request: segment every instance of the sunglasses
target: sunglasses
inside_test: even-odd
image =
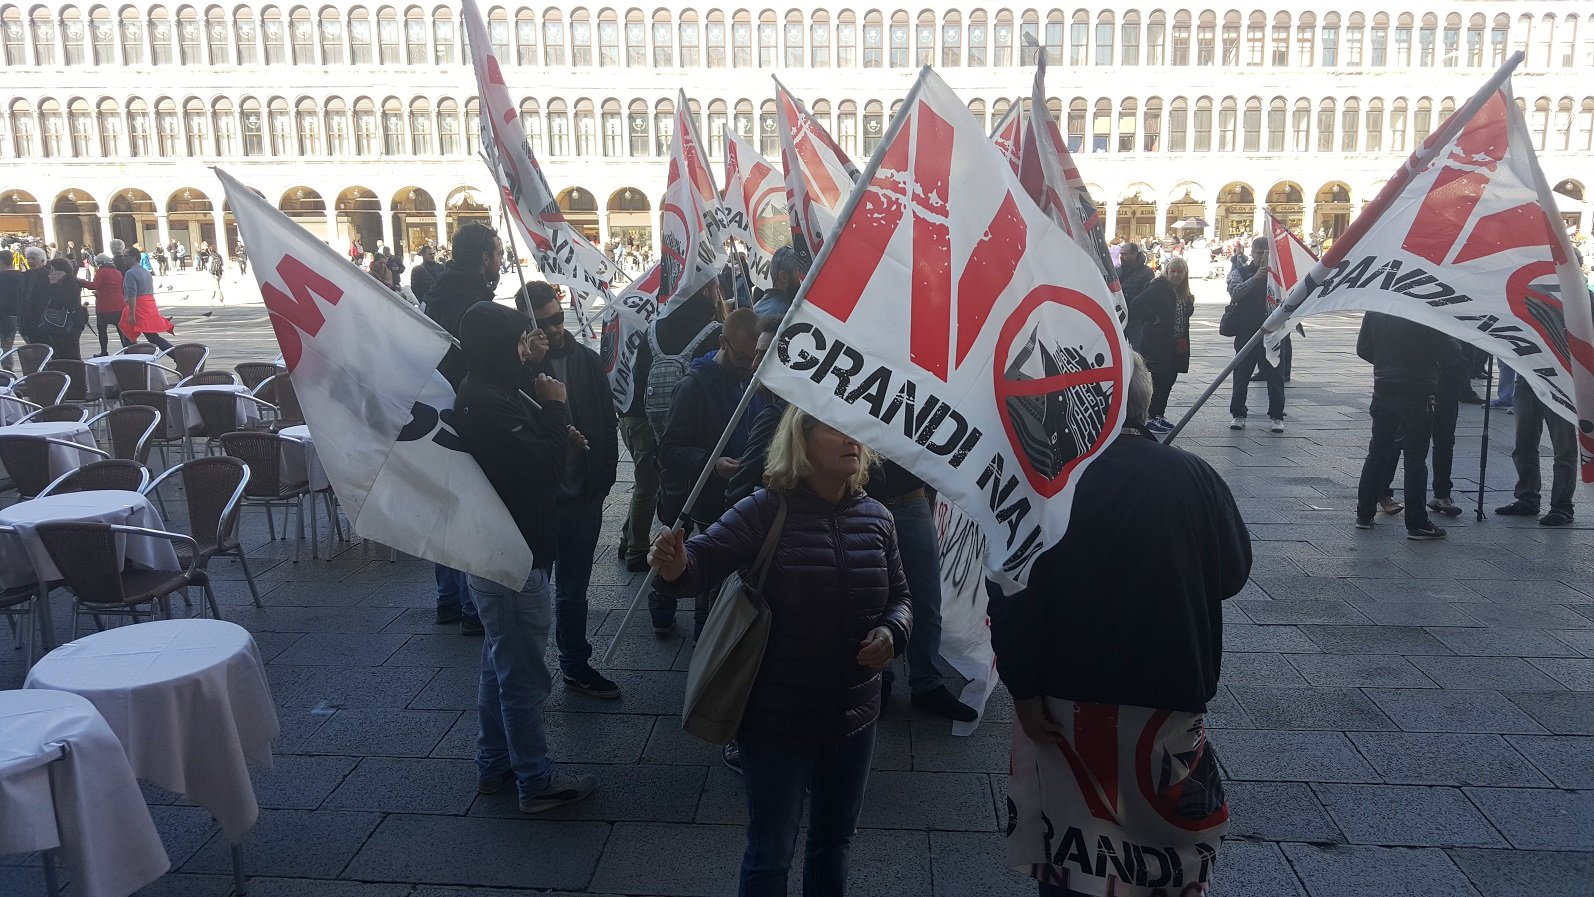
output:
[[[539,317],[535,318],[535,322],[538,328],[545,330],[554,327],[561,327],[565,321],[565,314],[562,310],[546,317]]]

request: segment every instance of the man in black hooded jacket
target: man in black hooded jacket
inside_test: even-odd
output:
[[[553,617],[552,567],[558,554],[558,510],[556,490],[572,438],[564,384],[544,374],[533,377],[525,366],[544,357],[549,344],[530,318],[510,308],[489,302],[474,304],[460,319],[461,358],[468,371],[458,390],[454,418],[455,429],[508,510],[533,556],[533,567],[525,583],[516,589],[471,574],[469,584],[485,633],[479,696],[478,792],[496,793],[512,775],[517,782],[520,811],[534,814],[585,798],[596,788],[593,776],[561,774],[548,754],[543,708],[553,683],[544,656]]]

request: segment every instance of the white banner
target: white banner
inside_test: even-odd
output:
[[[943,497],[937,496],[934,510],[940,563],[941,657],[967,681],[959,696],[960,701],[983,715],[984,708],[999,679],[996,668],[987,608],[988,600],[984,572],[986,541],[977,521],[965,514]],[[971,722],[953,722],[953,735],[962,736],[972,734],[979,724],[979,719]]]
[[[1020,169],[1023,144],[1024,121],[1022,114],[1022,101],[1012,103],[994,126],[991,135],[991,140],[1016,174],[1020,174]]]
[[[1092,260],[1042,215],[966,107],[933,71],[925,69],[890,126],[758,373],[762,384],[914,472],[978,521],[989,542],[986,571],[1008,590],[1024,585],[1036,556],[1065,534],[1076,479],[1120,429],[1125,409],[1124,380],[1128,349],[1111,297]]]
[[[772,286],[771,263],[775,250],[791,244],[791,232],[785,184],[780,171],[770,164],[746,141],[727,129],[725,136],[726,185],[722,197],[721,212],[725,236],[736,238],[747,247],[747,264],[750,279],[755,286],[768,291]]]
[[[780,118],[782,158],[791,222],[791,242],[801,255],[811,260],[818,257],[860,172],[825,129],[809,114],[804,106],[776,79],[776,103]]]
[[[411,554],[518,589],[529,575],[533,557],[503,504],[450,425],[454,394],[435,368],[451,343],[447,332],[223,171],[216,169],[249,251],[251,264],[322,465],[357,534]]]
[[[647,331],[657,314],[656,297],[661,275],[660,263],[655,263],[625,288],[605,310],[600,321],[601,330],[600,353],[613,395],[616,409],[623,411],[630,407],[635,396],[635,365],[639,347],[647,338]]]
[[[707,165],[706,156],[683,89],[678,93],[667,183],[661,219],[661,284],[658,294],[659,316],[666,316],[706,283],[718,276],[727,259],[721,226],[719,194]]]
[[[620,273],[613,263],[565,219],[526,138],[517,105],[512,101],[475,0],[463,0],[462,16],[465,24],[481,102],[480,127],[485,160],[494,176],[505,209],[525,241],[533,260],[546,280],[565,285],[580,293],[592,293],[607,297]]]
[[[1277,308],[1306,274],[1316,265],[1317,259],[1304,244],[1289,231],[1285,224],[1269,211],[1265,210],[1270,243],[1266,299],[1269,309]],[[1283,340],[1289,336],[1287,330],[1276,340],[1268,339],[1265,348],[1269,363],[1278,366],[1280,362],[1280,350]]]
[[[1513,61],[1419,150],[1265,324],[1269,346],[1287,336],[1290,319],[1334,310],[1361,309],[1404,317],[1481,348],[1508,364],[1553,412],[1573,423],[1578,435],[1584,481],[1594,483],[1594,319],[1587,282],[1577,263],[1533,150],[1532,137],[1506,78]]]

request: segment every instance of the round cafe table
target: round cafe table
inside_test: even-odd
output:
[[[202,391],[247,394],[251,391],[242,385],[213,385],[174,387],[165,391],[169,408],[173,413],[173,418],[183,422],[183,432],[192,432],[201,425],[201,418],[193,396]],[[238,402],[236,406],[236,425],[241,429],[260,420],[259,406],[252,402]]]
[[[76,893],[91,897],[125,897],[163,876],[170,863],[122,745],[93,704],[75,694],[43,689],[0,691],[0,855],[59,850]],[[53,855],[45,854],[46,883],[54,883]]]
[[[272,766],[271,744],[281,731],[260,655],[250,634],[237,624],[205,618],[141,622],[92,634],[55,648],[32,668],[23,687],[69,691],[93,703],[121,742],[136,776],[185,796],[211,813],[234,848],[235,875],[242,886],[240,843],[258,818],[258,807],[246,761]]]
[[[330,488],[328,478],[319,460],[308,425],[300,425],[281,429],[277,434],[282,442],[282,478],[288,482],[307,482],[311,491],[322,491]]]
[[[40,436],[71,441],[89,448],[98,448],[94,435],[85,423],[69,422],[30,422],[0,426],[0,435],[23,435]],[[48,450],[51,477],[58,477],[100,457],[92,453],[78,451],[66,446],[51,446]]]
[[[85,390],[91,397],[96,395],[106,398],[113,398],[119,391],[117,382],[110,366],[112,360],[141,360],[147,365],[145,389],[162,390],[167,387],[169,370],[158,362],[159,356],[108,355],[82,359],[85,365]]]
[[[46,496],[17,503],[0,510],[0,524],[15,527],[18,533],[11,537],[0,537],[0,587],[9,587],[35,581],[52,581],[62,578],[59,570],[33,531],[38,524],[53,522],[99,522],[161,530],[166,527],[158,511],[142,493],[119,490],[92,490]],[[135,538],[123,539],[124,562],[148,570],[182,570],[171,543],[163,539]]]

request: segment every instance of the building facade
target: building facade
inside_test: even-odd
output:
[[[1594,164],[1594,3],[1565,0],[1452,0],[1373,8],[1289,2],[1242,10],[1117,3],[1053,9],[937,3],[932,8],[892,9],[809,3],[786,9],[717,8],[672,1],[643,8],[588,6],[486,7],[490,34],[534,149],[568,216],[596,242],[654,246],[677,90],[683,87],[711,154],[722,157],[721,133],[731,128],[778,159],[772,74],[799,96],[861,166],[921,64],[933,64],[988,127],[1028,90],[1037,55],[1049,59],[1049,101],[1115,234],[1159,237],[1181,218],[1204,217],[1217,237],[1258,229],[1263,207],[1301,228],[1336,235],[1409,153],[1513,51],[1528,54],[1512,83],[1569,225],[1591,226],[1585,192]],[[334,245],[444,241],[463,220],[494,220],[498,202],[478,153],[478,104],[457,7],[338,3],[320,5],[0,4],[0,49],[9,95],[0,116],[0,230],[101,247],[107,239],[236,245],[236,228],[207,166],[222,165]]]

